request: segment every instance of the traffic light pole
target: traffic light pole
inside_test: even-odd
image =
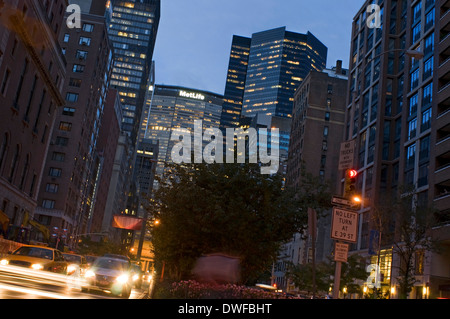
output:
[[[334,202],[334,198],[332,201],[333,206],[338,207],[347,206],[351,206],[352,196],[355,190],[355,186],[357,174],[358,174],[356,170],[349,170],[351,169],[345,171],[344,194],[344,199],[348,201],[347,203],[337,204]],[[335,270],[333,290],[333,299],[339,299],[340,287],[341,275],[342,265],[342,261],[336,260],[336,265]],[[335,243],[339,243],[339,241],[335,241]],[[336,255],[336,250],[335,253]]]

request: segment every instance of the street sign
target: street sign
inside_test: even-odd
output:
[[[339,170],[345,170],[353,168],[354,162],[354,160],[355,140],[351,140],[353,141],[348,141],[341,144],[339,162]]]
[[[356,243],[357,241],[358,219],[359,216],[357,212],[352,211],[335,207],[333,209],[332,225],[331,238],[347,242]]]
[[[353,206],[353,205],[352,201],[342,197],[337,196],[333,196],[331,203],[334,205],[337,205],[349,207],[349,208]]]
[[[349,245],[344,243],[340,243],[336,242],[335,245],[334,260],[337,261],[346,263],[348,258]]]

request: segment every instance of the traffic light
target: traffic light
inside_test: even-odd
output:
[[[350,169],[346,171],[344,189],[344,197],[349,199],[355,194],[356,188],[356,180],[358,173],[355,169]]]

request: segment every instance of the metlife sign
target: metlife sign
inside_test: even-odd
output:
[[[198,100],[204,101],[206,97],[202,94],[198,93],[183,91],[185,90],[180,90],[179,92],[179,96],[181,97],[190,98]]]

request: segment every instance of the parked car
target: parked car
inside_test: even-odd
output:
[[[1,265],[11,265],[25,267],[37,270],[41,270],[64,274],[70,273],[70,269],[68,269],[69,263],[64,258],[62,252],[56,249],[47,247],[30,245],[26,245],[17,249],[5,258],[1,260]]]
[[[133,284],[131,276],[130,262],[127,260],[109,257],[99,257],[86,272],[84,276],[86,284],[86,286],[82,287],[82,291],[96,290],[107,291],[111,292],[114,295],[128,299],[131,293]]]
[[[64,258],[69,264],[69,272],[75,271],[76,274],[80,276],[84,276],[85,273],[88,268],[88,263],[85,257],[81,255],[69,253],[63,253]]]

